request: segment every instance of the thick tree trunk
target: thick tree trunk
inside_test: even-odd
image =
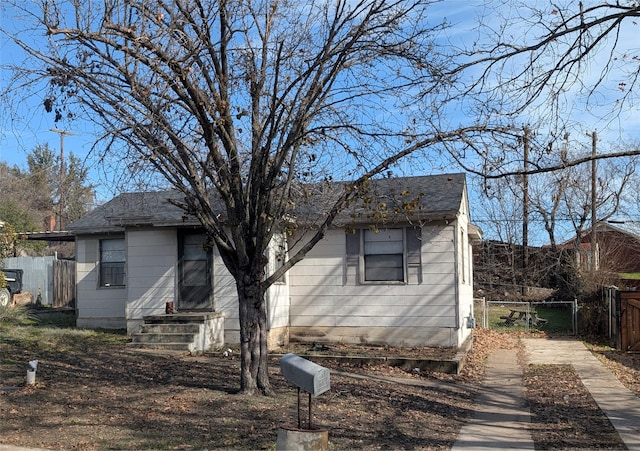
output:
[[[264,396],[272,393],[268,375],[267,360],[268,355],[267,346],[267,315],[263,289],[261,287],[260,276],[253,277],[248,273],[236,280],[238,293],[241,349],[241,392],[247,394],[254,394],[259,390]]]

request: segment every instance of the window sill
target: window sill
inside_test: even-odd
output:
[[[363,281],[362,280],[361,285],[396,285],[394,286],[403,285],[407,285],[409,284],[405,281]]]

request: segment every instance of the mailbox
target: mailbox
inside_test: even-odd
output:
[[[310,395],[317,396],[329,390],[330,388],[330,370],[294,354],[290,353],[285,355],[281,359],[281,372],[284,377],[299,388],[309,393]]]

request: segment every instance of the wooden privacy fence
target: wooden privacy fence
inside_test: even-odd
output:
[[[53,277],[54,281],[53,286],[53,307],[60,307],[75,308],[75,268],[76,262],[69,260],[55,260],[53,263]]]
[[[640,292],[632,291],[621,291],[619,294],[619,331],[620,349],[624,351],[640,351]]]

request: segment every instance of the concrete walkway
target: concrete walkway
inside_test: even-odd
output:
[[[494,352],[488,360],[485,379],[477,405],[478,409],[469,422],[464,425],[452,450],[513,449],[525,450],[534,448],[529,428],[530,422],[530,412],[524,401],[524,388],[522,384],[522,367],[518,364],[516,351],[500,349]],[[611,372],[596,358],[588,351],[582,342],[571,339],[523,339],[525,347],[527,364],[572,364],[585,386],[601,409],[607,416],[629,450],[640,450],[640,398],[623,386]]]
[[[524,400],[524,387],[522,381],[523,371],[517,360],[517,350],[498,349],[490,355],[486,366],[485,377],[476,405],[478,409],[470,421],[463,426],[453,447],[453,451],[493,449],[533,450],[534,446],[529,429],[530,419],[530,414]]]

